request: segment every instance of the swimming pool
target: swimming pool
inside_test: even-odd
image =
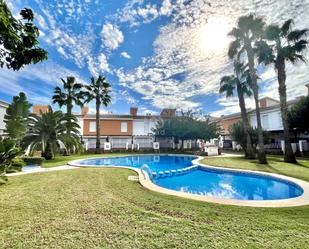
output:
[[[78,161],[79,165],[89,165],[97,167],[108,166],[121,166],[137,168],[141,168],[142,165],[147,164],[153,172],[156,172],[170,170],[175,170],[188,167],[192,165],[192,160],[197,158],[196,156],[184,155],[179,156],[173,155],[174,156],[168,155],[135,155],[133,156],[126,156],[103,158],[96,158],[80,160]]]
[[[104,158],[97,158],[80,160],[74,161],[72,165],[77,166],[85,166],[102,167],[107,166],[132,168],[136,171],[146,164],[148,165],[150,170],[147,173],[152,184],[156,185],[155,189],[159,190],[162,188],[169,190],[187,194],[209,197],[220,199],[248,201],[262,201],[285,200],[299,197],[305,192],[300,186],[292,181],[285,180],[283,176],[278,178],[266,173],[259,173],[231,170],[212,167],[205,167],[192,162],[199,157],[186,155],[136,155],[132,156],[127,156]]]

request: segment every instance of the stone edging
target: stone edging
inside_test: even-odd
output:
[[[293,198],[277,200],[246,200],[226,199],[187,193],[182,192],[168,189],[159,186],[153,183],[150,179],[148,173],[144,174],[141,169],[130,167],[118,165],[112,166],[105,166],[111,168],[123,168],[132,170],[138,173],[139,179],[140,184],[147,189],[161,193],[195,200],[220,204],[240,206],[261,207],[293,207],[300,206],[309,205],[309,182],[294,178],[273,173],[268,173],[259,171],[236,169],[212,166],[206,165],[199,163],[199,160],[203,159],[203,157],[199,157],[191,162],[193,165],[197,165],[201,167],[219,170],[226,171],[251,174],[263,176],[269,176],[281,180],[290,182],[302,188],[304,192],[301,196]],[[93,165],[77,165],[78,161],[86,159],[82,159],[69,162],[68,165],[76,167],[96,167]]]

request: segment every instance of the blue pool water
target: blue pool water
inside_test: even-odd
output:
[[[188,193],[215,197],[220,198],[244,200],[275,200],[293,198],[302,195],[303,190],[295,184],[272,177],[246,173],[240,173],[223,170],[217,170],[198,167],[181,173],[167,174],[162,175],[158,174],[160,172],[183,169],[192,166],[192,161],[197,157],[191,156],[161,155],[140,155],[133,156],[106,158],[80,160],[78,163],[81,165],[108,166],[108,165],[119,166],[125,166],[139,168],[146,163],[153,172],[157,172],[156,176],[152,179],[155,184],[165,188]]]
[[[155,178],[154,183],[162,187],[183,192],[208,196],[219,198],[246,200],[275,200],[291,198],[299,196],[303,193],[302,189],[294,184],[271,177],[260,176],[253,174],[237,173],[220,170],[209,170],[200,168],[189,173],[185,174],[168,177]]]
[[[79,165],[110,166],[125,166],[130,167],[139,168],[143,165],[146,164],[150,167],[152,171],[156,172],[159,171],[172,170],[184,168],[192,165],[192,161],[198,157],[190,156],[179,156],[157,155],[137,155],[139,156],[134,156],[116,157],[106,158],[88,159],[79,161]]]

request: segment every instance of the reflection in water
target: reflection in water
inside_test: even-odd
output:
[[[219,198],[245,200],[269,200],[284,199],[296,197],[302,194],[302,189],[290,183],[272,178],[249,174],[233,173],[221,171],[199,169],[187,174],[155,179],[155,183],[160,186],[171,189],[188,193],[209,196]]]
[[[178,156],[156,155],[138,155],[136,156],[117,157],[109,158],[103,158],[91,159],[81,160],[78,164],[85,165],[89,165],[106,166],[110,165],[117,166],[124,166],[140,168],[144,164],[148,164],[151,170],[155,172],[168,170],[179,169],[187,167],[192,165],[192,161],[197,157],[189,156]]]

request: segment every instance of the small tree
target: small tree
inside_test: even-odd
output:
[[[301,97],[291,108],[288,113],[288,118],[290,125],[291,128],[295,128],[302,131],[309,132],[309,96],[305,96],[307,97]]]
[[[14,96],[12,102],[9,106],[6,111],[6,114],[4,118],[4,122],[6,123],[6,131],[11,139],[13,139],[19,142],[25,134],[27,126],[27,119],[29,115],[31,106],[32,106],[27,100],[25,93],[21,92],[18,96]]]
[[[26,8],[21,10],[20,14],[22,18],[21,20],[15,19],[4,0],[0,0],[0,67],[2,68],[5,66],[10,69],[17,70],[21,69],[25,65],[30,64],[34,64],[47,59],[48,52],[38,46],[39,31],[37,27],[33,24],[34,17],[33,10]]]
[[[244,132],[243,126],[243,122],[242,121],[238,121],[230,126],[229,128],[229,132],[233,140],[240,144],[242,148],[245,148],[247,142],[246,140],[246,136]],[[254,128],[250,127],[249,132],[251,139],[253,149],[254,147],[255,149],[258,143],[258,132],[257,128]],[[265,141],[268,141],[269,139],[269,134],[267,131],[263,131],[263,136]]]
[[[5,183],[7,181],[7,177],[5,176],[6,172],[11,165],[12,165],[12,161],[15,157],[19,155],[20,152],[16,145],[14,141],[9,139],[3,139],[1,136],[0,138],[0,185]]]
[[[191,111],[186,112],[182,112],[180,116],[176,116],[176,117],[160,121],[156,127],[153,131],[157,137],[175,138],[173,140],[184,142],[182,141],[187,139],[194,140],[201,139],[208,140],[212,138],[218,137],[218,128],[216,123],[211,123],[208,117],[198,118],[196,114]],[[183,143],[181,143],[182,148]]]

